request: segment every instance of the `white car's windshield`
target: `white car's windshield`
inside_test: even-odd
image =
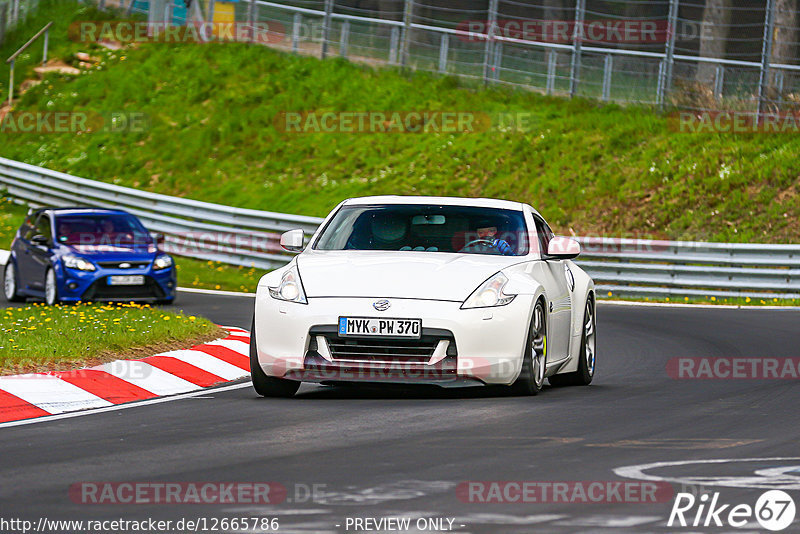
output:
[[[528,234],[522,211],[492,208],[460,206],[424,205],[389,205],[347,206],[340,209],[326,226],[313,247],[319,250],[378,250],[415,251],[484,254],[518,256],[528,254]]]

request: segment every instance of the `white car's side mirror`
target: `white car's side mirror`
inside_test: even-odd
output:
[[[286,232],[281,235],[280,242],[281,247],[290,252],[301,252],[303,248],[304,233],[302,229],[295,229]]]
[[[552,258],[561,259],[572,259],[576,257],[580,254],[581,250],[580,244],[576,241],[570,238],[564,237],[553,237],[548,244],[547,256]]]

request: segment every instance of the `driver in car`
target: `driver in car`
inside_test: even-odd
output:
[[[488,245],[495,249],[503,255],[513,255],[514,252],[510,245],[503,239],[495,238],[498,230],[496,226],[485,225],[476,229],[478,239],[484,240]]]

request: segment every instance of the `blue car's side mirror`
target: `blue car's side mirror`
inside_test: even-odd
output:
[[[49,239],[45,236],[40,234],[36,234],[38,235],[34,235],[31,239],[31,242],[35,245],[48,246],[49,244]]]

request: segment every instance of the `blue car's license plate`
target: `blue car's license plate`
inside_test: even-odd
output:
[[[113,275],[108,277],[107,283],[111,286],[123,286],[140,285],[144,285],[144,275]]]

